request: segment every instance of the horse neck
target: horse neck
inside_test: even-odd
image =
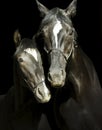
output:
[[[100,86],[100,85],[95,69],[91,61],[81,49],[80,47],[74,48],[76,47],[74,47],[70,62],[68,67],[66,68],[69,68],[69,73],[68,75],[69,79],[75,87],[75,90],[79,97],[80,96],[81,96],[85,94],[91,90],[91,92],[95,93],[97,91],[100,93],[99,91],[101,87]]]
[[[17,71],[17,67],[14,66],[14,88],[15,102],[15,110],[17,111],[23,107],[27,105],[27,103],[31,100],[30,97],[30,93],[28,89],[24,83],[24,81],[22,81],[22,79],[21,74],[20,76],[18,69]]]
[[[102,124],[102,94],[102,90],[99,82],[98,77],[92,62],[90,60],[81,49],[79,46],[78,48],[74,48],[70,63],[69,68],[69,76],[68,74],[69,79],[72,84],[75,91],[76,98],[75,99],[82,108],[94,115],[96,122]]]

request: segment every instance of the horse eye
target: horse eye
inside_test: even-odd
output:
[[[18,58],[19,63],[20,62],[23,62],[23,58],[19,57],[21,58]]]

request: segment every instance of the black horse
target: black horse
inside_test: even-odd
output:
[[[53,100],[52,107],[54,104],[54,110],[52,110],[53,116],[52,118],[55,119],[58,128],[62,130],[102,130],[102,92],[101,88],[96,71],[92,62],[77,43],[77,34],[73,25],[71,17],[72,18],[76,13],[76,5],[77,1],[73,0],[70,5],[66,9],[54,8],[50,10],[36,0],[38,7],[39,10],[43,18],[41,22],[41,24],[37,33],[36,37],[34,37],[34,40],[36,40],[38,47],[42,55],[43,61],[46,56],[49,56],[46,60],[46,63],[48,58],[48,66],[45,66],[45,70],[48,69],[48,79],[50,83],[54,90],[56,90],[54,99]],[[48,117],[50,120],[50,116],[48,113]]]
[[[18,31],[16,31],[14,35],[14,40],[16,44],[16,51],[14,55],[14,86],[10,88],[10,89],[6,95],[2,96],[1,100],[0,101],[0,130],[42,130],[43,127],[46,130],[50,130],[50,127],[48,126],[48,122],[45,115],[44,114],[42,108],[43,110],[43,104],[48,102],[50,100],[51,96],[50,91],[47,87],[45,83],[45,79],[44,72],[43,70],[41,57],[39,52],[36,47],[35,43],[32,40],[25,38],[21,40],[21,37]]]

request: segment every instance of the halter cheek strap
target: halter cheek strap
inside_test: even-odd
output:
[[[73,43],[70,51],[68,55],[66,55],[66,59],[68,60],[71,55],[73,51],[74,46]]]

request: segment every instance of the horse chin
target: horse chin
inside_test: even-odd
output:
[[[62,88],[64,86],[65,82],[64,81],[60,82],[59,81],[57,82],[52,81],[51,84],[52,87],[57,88]]]
[[[49,102],[50,98],[49,96],[49,99],[42,99],[44,98],[40,99],[39,97],[35,97],[38,102],[39,103],[43,103],[41,104]]]
[[[40,103],[46,103],[50,101],[51,97],[51,96],[50,94],[47,98],[36,96],[35,97],[39,104]]]

